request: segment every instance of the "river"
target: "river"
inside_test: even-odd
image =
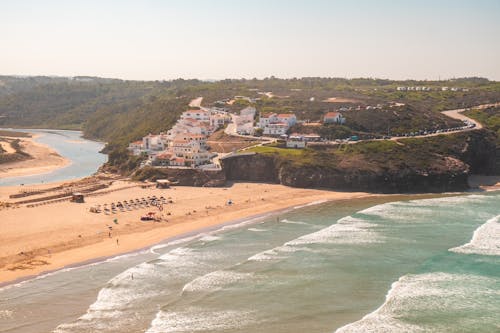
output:
[[[83,139],[81,131],[42,129],[13,129],[18,132],[32,133],[38,136],[33,141],[49,146],[62,156],[70,160],[70,164],[62,168],[57,169],[50,172],[41,174],[24,176],[4,178],[0,179],[0,186],[10,186],[24,184],[26,185],[61,181],[89,176],[97,171],[100,166],[107,161],[107,155],[100,153],[104,146],[104,143]]]

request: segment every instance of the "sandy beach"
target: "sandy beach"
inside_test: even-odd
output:
[[[66,166],[70,164],[69,160],[59,155],[56,151],[45,145],[34,141],[35,137],[31,138],[12,138],[15,139],[20,139],[20,145],[23,151],[30,155],[33,158],[22,161],[2,164],[0,164],[0,178],[14,177],[47,173]],[[13,151],[7,150],[8,153]]]
[[[222,188],[174,187],[169,189],[141,188],[140,184],[123,181],[115,181],[103,194],[86,198],[85,203],[62,202],[37,206],[30,208],[20,204],[18,208],[7,208],[0,211],[0,283],[3,283],[57,269],[73,264],[104,257],[116,255],[150,246],[169,238],[224,224],[228,222],[286,208],[321,201],[354,199],[372,195],[365,193],[354,193],[292,188],[274,184],[238,183]],[[167,202],[162,212],[156,207],[145,207],[113,213],[90,213],[90,207],[146,197],[153,195],[166,198]],[[155,212],[164,216],[164,222],[142,222],[139,218],[149,212]],[[1,187],[0,192],[0,201],[7,201],[9,194],[20,192],[21,187]],[[57,183],[34,186],[30,190],[59,185]]]
[[[111,180],[112,185],[85,197],[85,203],[74,203],[67,201],[44,204],[22,204],[12,207],[0,209],[0,284],[9,282],[76,264],[137,250],[156,244],[170,238],[198,232],[234,221],[314,202],[350,200],[383,195],[358,192],[338,192],[327,190],[293,188],[275,184],[247,183],[235,183],[222,188],[172,187],[168,189],[158,189],[152,186],[145,188],[144,184],[123,180]],[[153,196],[165,198],[165,203],[161,212],[157,207],[140,205],[133,208],[99,213],[90,212],[92,207],[116,204],[120,202],[145,199]],[[25,191],[27,187],[17,186],[0,187],[0,202],[16,202],[9,195]],[[482,177],[475,177],[472,182],[482,190],[499,190],[498,178],[488,178],[488,185]],[[29,186],[30,192],[66,185],[73,186],[71,182]],[[153,212],[164,220],[160,222],[149,221],[145,222],[139,218]],[[92,178],[86,184],[93,184]],[[22,197],[16,201],[27,199]]]

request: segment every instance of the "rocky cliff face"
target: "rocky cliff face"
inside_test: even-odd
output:
[[[227,180],[263,181],[279,183],[293,187],[310,188],[329,188],[338,190],[363,191],[382,193],[429,192],[461,191],[467,189],[467,182],[468,166],[458,160],[449,157],[440,159],[434,169],[423,171],[410,169],[374,171],[370,169],[366,169],[361,166],[356,169],[329,168],[309,166],[296,166],[276,157],[259,154],[251,155],[230,157],[222,161]],[[447,168],[444,172],[442,167]]]
[[[326,164],[303,163],[275,154],[254,154],[236,155],[222,160],[223,169],[228,180],[261,181],[279,183],[290,186],[306,188],[323,187],[339,190],[376,192],[381,193],[404,193],[462,191],[468,188],[467,179],[469,174],[495,174],[497,167],[496,149],[494,138],[487,131],[473,131],[450,137],[434,137],[415,145],[400,143],[401,150],[391,153],[390,162],[384,159],[388,155],[345,155]],[[317,151],[319,158],[328,152]]]
[[[460,152],[454,155],[465,163],[469,165],[471,174],[496,175],[500,174],[500,169],[498,165],[498,160],[500,159],[499,150],[496,146],[495,135],[493,132],[486,130],[478,130],[460,134],[463,138],[464,143],[461,148]]]
[[[276,157],[268,155],[263,155],[251,153],[247,154],[238,154],[221,160],[226,179],[229,180],[253,181],[264,182],[279,183],[279,170],[277,166],[278,161]]]
[[[223,186],[226,180],[278,183],[294,187],[309,188],[327,188],[350,191],[363,191],[379,193],[408,193],[462,191],[468,188],[467,179],[469,174],[495,174],[498,170],[495,141],[488,131],[473,131],[450,137],[435,137],[425,141],[419,141],[417,146],[404,141],[398,146],[402,150],[397,150],[388,155],[379,154],[365,155],[343,155],[339,158],[326,159],[330,162],[317,163],[313,160],[305,163],[275,154],[258,154],[252,153],[232,155],[221,160],[223,171],[208,171],[188,169],[146,168],[138,170],[134,177],[141,180],[166,178],[181,185],[192,186]],[[320,159],[331,153],[327,150],[315,152]],[[431,149],[438,144],[438,148]]]

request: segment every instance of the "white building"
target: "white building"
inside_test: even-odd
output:
[[[297,123],[297,117],[293,114],[279,114],[273,113],[266,116],[261,116],[259,120],[258,127],[263,129],[263,135],[279,135],[286,134],[289,128]]]
[[[196,120],[209,122],[210,120],[210,113],[209,111],[201,110],[190,110],[182,113],[180,118],[182,119],[180,120],[189,119],[194,119]]]
[[[278,122],[283,123],[287,123],[289,127],[290,127],[296,124],[297,123],[297,119],[295,115],[293,114],[278,114],[277,119],[278,117]]]
[[[253,122],[248,122],[246,123],[236,124],[236,132],[241,135],[253,135],[254,133],[254,129]]]
[[[223,127],[225,123],[230,122],[231,118],[226,112],[226,114],[222,113],[215,113],[217,114],[212,114],[210,117],[210,126],[214,132],[216,130],[219,128]]]
[[[137,141],[136,141],[129,144],[128,149],[133,155],[140,155],[143,151],[143,141],[141,140]]]
[[[306,144],[304,137],[300,136],[295,136],[291,135],[286,141],[286,147],[289,148],[305,148]]]
[[[336,124],[344,124],[346,120],[342,115],[341,113],[337,112],[329,112],[325,114],[323,119],[324,123],[329,124],[335,123]]]
[[[263,132],[264,135],[281,135],[286,134],[289,128],[288,124],[284,123],[271,123],[264,127]]]
[[[133,154],[138,155],[142,153],[147,153],[149,164],[157,166],[179,166],[196,167],[212,163],[212,158],[216,155],[208,151],[208,147],[206,143],[207,136],[232,118],[226,112],[214,112],[202,110],[190,110],[182,113],[181,117],[177,122],[166,134],[162,133],[156,135],[150,134],[144,137],[141,141],[137,141],[130,144],[128,148]]]
[[[147,152],[152,151],[161,151],[165,149],[167,142],[167,135],[163,133],[161,133],[156,135],[150,134],[142,138],[142,149]]]

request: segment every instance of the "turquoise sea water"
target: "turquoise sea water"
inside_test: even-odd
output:
[[[146,250],[78,268],[67,269],[0,289],[0,332],[298,332],[500,332],[500,192],[477,193],[457,196],[387,202],[375,199],[317,204],[299,208],[280,214],[225,227],[221,230],[163,244]]]
[[[82,138],[82,132],[78,131],[56,130],[30,129],[15,129],[15,131],[33,133],[40,136],[33,140],[49,146],[55,150],[62,156],[70,160],[72,164],[45,174],[18,177],[0,178],[0,186],[5,186],[25,184],[36,184],[44,182],[46,183],[66,180],[84,177],[88,176],[97,171],[100,166],[107,161],[107,156],[98,152],[104,147],[103,143],[87,140]]]

